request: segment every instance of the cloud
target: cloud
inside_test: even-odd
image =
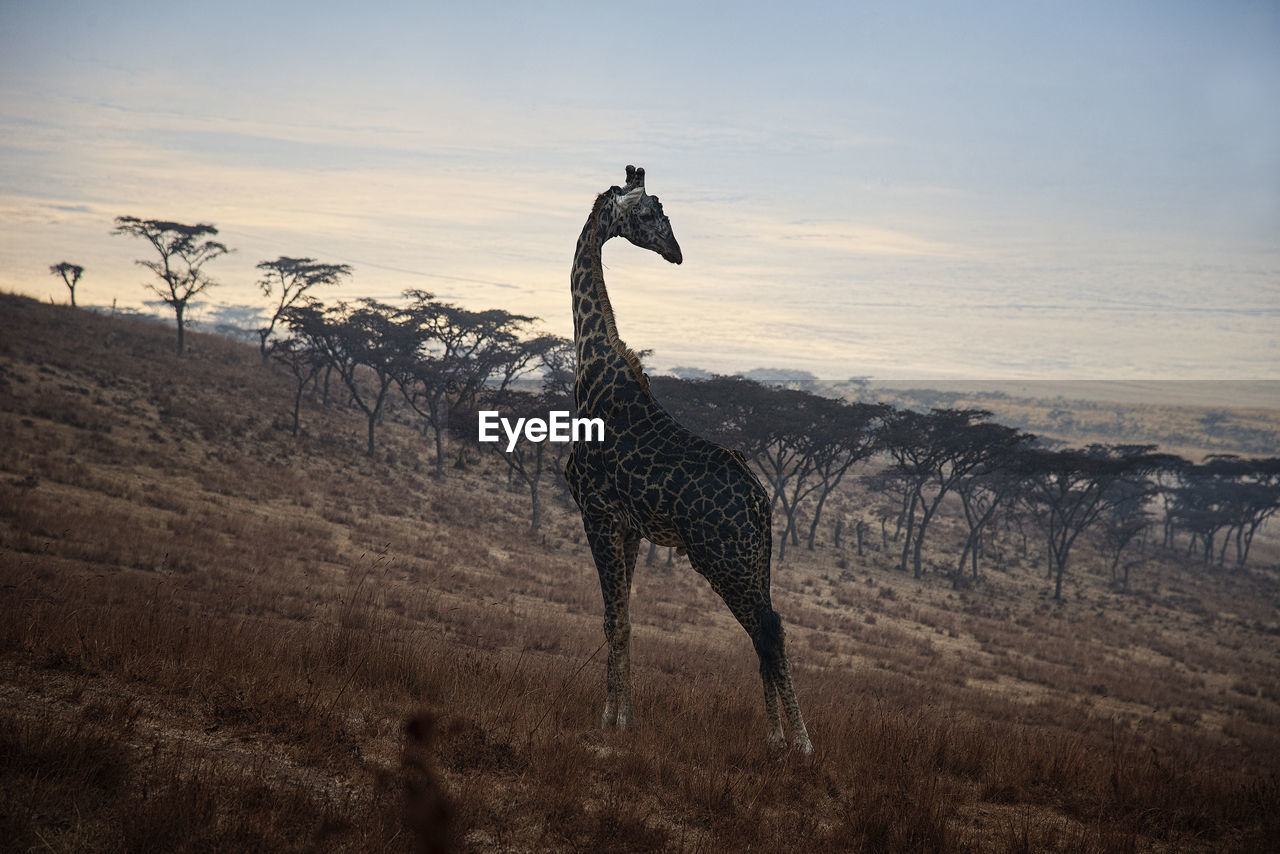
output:
[[[979,252],[968,247],[887,228],[837,222],[821,222],[802,221],[778,224],[771,230],[765,229],[761,237],[783,244],[796,244],[808,249],[817,249],[853,255],[895,256],[908,256],[961,259],[978,257]]]
[[[123,49],[93,51],[64,77],[20,70],[0,86],[0,285],[44,293],[48,265],[64,257],[89,268],[85,286],[94,300],[141,300],[145,246],[108,235],[115,214],[214,222],[238,253],[218,262],[213,300],[235,303],[256,299],[254,263],[286,253],[354,264],[356,276],[340,297],[395,294],[407,286],[450,291],[472,308],[495,305],[538,316],[567,335],[569,253],[595,193],[620,180],[627,161],[648,167],[652,191],[663,196],[686,255],[678,269],[617,240],[604,254],[623,338],[671,363],[736,370],[771,364],[808,369],[823,377],[902,374],[1023,375],[1078,372],[1183,375],[1276,374],[1277,257],[1273,238],[1248,254],[1205,230],[1199,205],[1152,205],[1166,195],[1137,196],[1128,173],[1105,175],[1115,194],[1068,193],[1076,174],[1055,158],[1057,124],[1038,129],[1004,104],[954,98],[954,115],[913,109],[931,98],[876,108],[877,85],[899,74],[868,59],[851,74],[824,76],[840,93],[790,89],[814,51],[807,39],[801,61],[780,54],[774,67],[786,78],[777,87],[731,86],[726,100],[706,97],[705,79],[727,80],[723,64],[681,87],[657,86],[658,98],[617,98],[614,68],[570,91],[543,65],[512,62],[507,77],[488,77],[471,56],[486,45],[453,39],[453,53],[409,73],[371,53],[337,65],[321,50],[297,68],[218,58],[197,86],[153,55],[142,65]],[[1147,213],[1194,211],[1194,226],[1174,228]],[[550,53],[520,33],[519,49],[540,62]],[[720,62],[699,40],[688,40],[690,58]],[[841,33],[833,71],[852,56]],[[1253,112],[1240,111],[1240,135],[1254,127]],[[885,42],[883,59],[897,60],[899,47]],[[1011,173],[1003,154],[1012,148],[1020,157]],[[475,33],[490,33],[489,20],[475,17]],[[970,137],[943,125],[957,118]],[[455,57],[473,63],[449,71]],[[774,31],[756,33],[772,46]]]

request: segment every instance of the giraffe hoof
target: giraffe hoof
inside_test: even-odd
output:
[[[794,749],[803,756],[811,756],[813,753],[813,746],[810,740],[807,736],[803,736],[795,740],[794,745]]]
[[[785,736],[780,732],[772,732],[767,738],[768,747],[775,752],[781,753],[786,750],[787,744]]]

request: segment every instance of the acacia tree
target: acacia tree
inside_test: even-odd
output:
[[[1232,455],[1210,455],[1202,465],[1184,467],[1178,470],[1179,485],[1173,489],[1173,505],[1169,515],[1175,526],[1191,534],[1188,553],[1199,547],[1206,563],[1216,560],[1219,565],[1224,564],[1228,547],[1234,542],[1236,567],[1245,566],[1255,533],[1280,507],[1280,458],[1260,459],[1245,459]],[[1218,545],[1218,533],[1225,534]]]
[[[1255,534],[1270,517],[1280,510],[1280,458],[1273,457],[1251,461],[1239,485],[1240,511],[1235,522],[1236,566],[1242,569],[1246,563]]]
[[[515,381],[539,368],[545,369],[544,356],[566,340],[554,335],[538,335],[528,338],[518,338],[513,329],[511,334],[494,340],[494,344],[486,358],[491,368],[490,381],[501,389],[506,389]],[[523,324],[526,320],[521,316],[509,314],[511,324]]]
[[[71,307],[76,307],[75,289],[84,271],[84,267],[64,261],[49,268],[52,275],[60,275],[70,292],[70,303]]]
[[[268,341],[276,326],[289,308],[297,304],[312,287],[337,284],[344,277],[351,275],[352,269],[349,265],[320,263],[311,258],[293,258],[281,256],[274,261],[262,261],[255,267],[265,272],[258,284],[265,297],[276,299],[276,305],[266,326],[257,330],[260,341],[260,350],[264,363],[268,357]]]
[[[824,399],[802,390],[769,387],[754,383],[744,389],[751,394],[745,402],[750,411],[750,421],[744,425],[744,434],[747,439],[746,456],[757,468],[772,491],[772,505],[781,509],[786,522],[778,542],[778,560],[784,560],[788,543],[799,546],[796,514],[800,504],[821,485],[816,475],[815,449],[823,442],[820,426]]]
[[[985,533],[1000,507],[1006,503],[1013,491],[1012,486],[1013,479],[997,466],[985,464],[956,483],[954,490],[960,498],[963,514],[968,530],[963,548],[953,574],[953,586],[959,587],[967,562],[970,566],[973,580],[978,580],[979,559],[985,548]]]
[[[412,332],[397,320],[399,313],[394,307],[369,299],[362,299],[354,305],[342,302],[326,309],[312,300],[287,309],[284,318],[295,334],[303,338],[311,348],[323,355],[326,365],[337,371],[348,391],[351,399],[364,414],[367,421],[367,457],[375,456],[375,428],[382,415],[388,391],[404,362],[413,352]]]
[[[1103,550],[1110,556],[1110,571],[1112,582],[1121,581],[1121,590],[1128,593],[1130,573],[1136,561],[1126,561],[1121,568],[1121,557],[1128,546],[1148,529],[1153,519],[1147,508],[1149,500],[1159,489],[1154,484],[1144,481],[1120,480],[1111,487],[1117,494],[1099,516],[1098,523],[1100,527]]]
[[[892,469],[896,477],[881,479],[884,485],[892,488],[901,499],[901,506],[895,533],[895,542],[900,531],[906,530],[898,570],[906,572],[915,535],[917,510],[922,502],[922,493],[934,470],[940,450],[936,443],[928,442],[927,415],[911,410],[895,410],[885,424],[884,435],[885,446],[893,461]]]
[[[1162,531],[1161,548],[1173,549],[1179,503],[1179,489],[1184,481],[1184,474],[1192,465],[1189,461],[1174,455],[1167,455],[1165,464],[1152,473],[1157,495],[1161,502],[1162,517],[1161,522]]]
[[[992,446],[1009,438],[1009,428],[985,421],[992,413],[979,409],[933,409],[928,415],[905,409],[896,411],[887,420],[885,428],[885,444],[906,487],[905,504],[905,536],[899,567],[904,573],[910,561],[916,578],[923,575],[922,551],[927,528],[944,498],[960,480],[971,473],[988,459]]]
[[[531,368],[541,345],[522,341],[518,334],[533,318],[497,309],[475,312],[447,303],[436,301],[430,293],[416,290],[405,292],[411,301],[397,316],[404,333],[407,358],[399,363],[394,377],[405,400],[433,432],[436,446],[436,476],[443,476],[443,437],[454,415],[462,410],[471,409],[478,395],[493,376],[498,378],[497,388],[506,388],[512,380]]]
[[[869,492],[880,495],[882,499],[873,505],[874,516],[878,520],[881,534],[881,550],[887,552],[890,541],[888,523],[891,518],[896,521],[892,541],[898,542],[906,518],[908,506],[914,490],[907,477],[891,465],[864,476],[862,481]]]
[[[301,337],[293,337],[278,343],[271,351],[271,356],[287,368],[295,380],[295,390],[292,419],[292,436],[298,437],[300,425],[300,410],[301,400],[307,385],[313,384],[326,364],[324,354],[315,349],[307,340]]]
[[[1187,532],[1190,536],[1187,548],[1188,556],[1199,547],[1207,564],[1213,559],[1218,533],[1229,527],[1232,517],[1230,510],[1230,483],[1213,466],[1200,465],[1187,467],[1179,473],[1180,484],[1174,490],[1174,505],[1170,514],[1174,528]]]
[[[808,551],[814,549],[817,530],[827,499],[854,465],[878,451],[880,438],[878,428],[880,421],[888,415],[890,408],[882,404],[852,403],[826,398],[818,398],[815,404],[817,418],[810,428],[813,441],[811,454],[813,471],[818,480],[816,490],[817,500],[811,517],[807,542]]]
[[[1018,493],[1019,479],[1010,472],[1010,462],[1035,437],[989,421],[974,425],[967,433],[967,441],[978,456],[978,462],[955,481],[953,488],[960,499],[968,533],[953,578],[953,584],[958,587],[967,560],[971,563],[972,579],[978,579],[978,563],[983,547],[986,531],[999,510],[1011,503]]]
[[[1033,449],[1020,453],[1017,465],[1026,482],[1025,499],[1035,514],[1046,537],[1049,577],[1054,580],[1054,598],[1060,601],[1063,579],[1071,549],[1081,533],[1118,502],[1135,500],[1135,490],[1119,488],[1119,482],[1128,481],[1146,496],[1155,492],[1148,474],[1161,464],[1161,455],[1153,454],[1154,446],[1124,445],[1110,446],[1094,444],[1087,448],[1056,451]]]
[[[150,270],[160,279],[161,284],[146,285],[175,311],[178,334],[176,351],[181,355],[185,349],[185,316],[190,300],[215,283],[203,270],[205,264],[232,251],[221,242],[204,238],[216,235],[218,230],[211,224],[188,225],[171,221],[145,220],[130,216],[118,216],[113,234],[138,237],[148,242],[160,256],[160,261],[140,260],[136,262]]]
[[[551,335],[551,340],[539,356],[542,378],[542,389],[546,392],[560,395],[571,403],[574,394],[576,353],[574,342],[570,339]]]

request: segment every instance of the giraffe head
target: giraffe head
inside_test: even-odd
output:
[[[682,252],[658,198],[647,194],[644,185],[644,169],[628,165],[626,169],[627,181],[625,186],[611,188],[610,197],[615,217],[614,233],[625,238],[638,247],[654,251],[669,262],[678,264],[682,263]]]

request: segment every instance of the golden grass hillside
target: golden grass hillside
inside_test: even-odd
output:
[[[529,536],[526,501],[490,459],[433,480],[431,450],[414,423],[393,411],[380,429],[378,457],[366,459],[360,416],[309,401],[300,438],[290,436],[291,381],[261,363],[254,347],[193,333],[190,355],[174,358],[171,329],[3,296],[0,310],[0,847],[15,851],[1054,851],[1269,851],[1280,834],[1280,590],[1275,539],[1260,540],[1250,572],[1219,572],[1174,555],[1151,553],[1126,595],[1114,591],[1086,550],[1070,575],[1065,603],[1052,603],[1037,550],[1005,549],[974,588],[957,591],[933,574],[918,582],[893,570],[893,549],[800,548],[774,569],[775,604],[786,622],[795,678],[817,752],[811,759],[770,753],[751,643],[687,562],[639,567],[633,601],[637,729],[617,735],[597,728],[604,694],[600,595],[575,510],[549,498],[542,534]],[[839,500],[852,513],[862,499],[855,488]],[[944,523],[932,547],[950,548]]]

